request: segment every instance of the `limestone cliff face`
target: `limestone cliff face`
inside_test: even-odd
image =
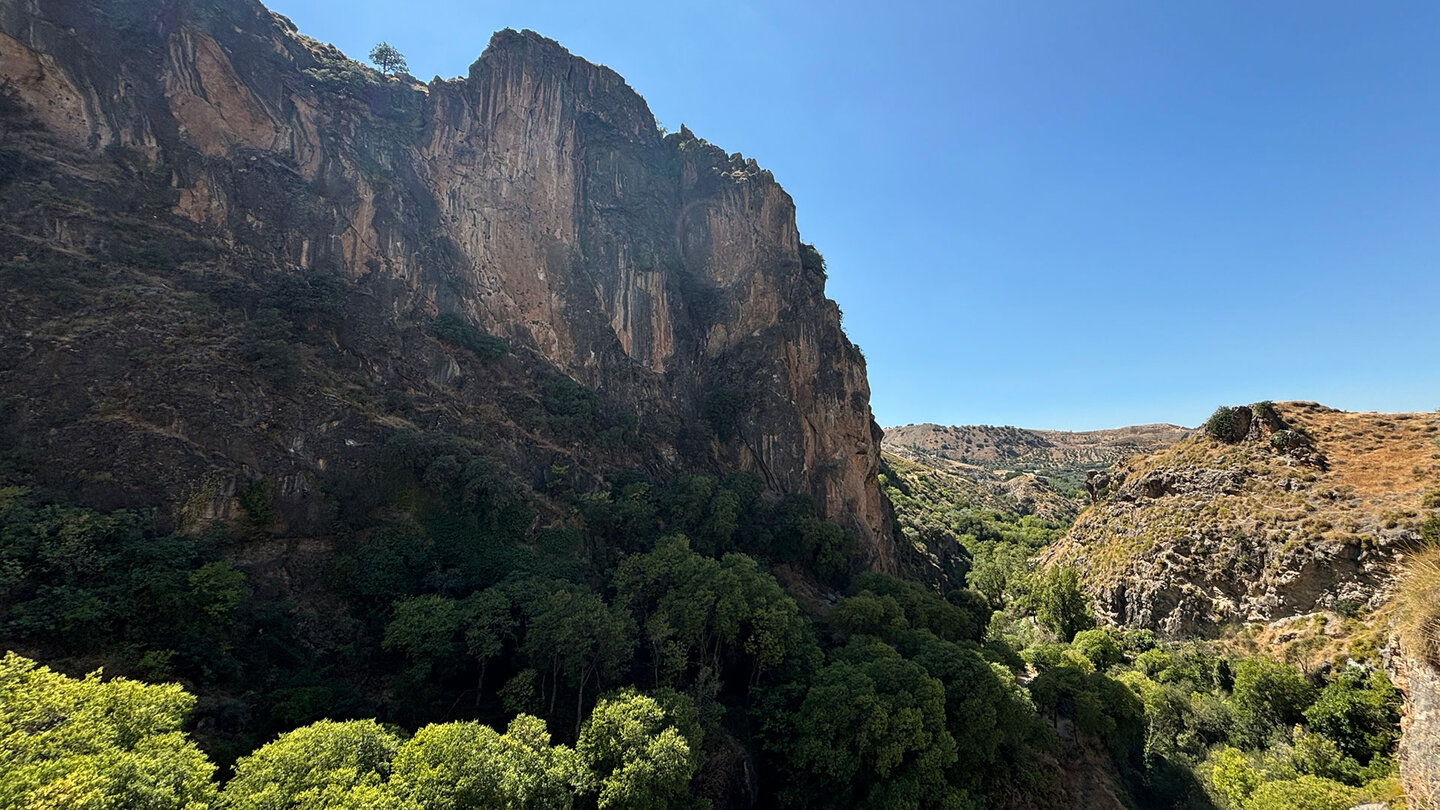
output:
[[[0,0],[0,68],[8,126],[24,135],[33,160],[52,160],[75,185],[114,180],[107,156],[160,177],[142,207],[156,226],[226,250],[231,264],[264,265],[263,274],[338,273],[379,317],[425,324],[439,312],[457,313],[644,417],[720,424],[701,450],[721,469],[755,470],[775,493],[811,493],[826,517],[847,524],[863,538],[863,561],[882,570],[894,567],[890,522],[877,483],[879,433],[870,416],[864,360],[842,333],[835,304],[825,298],[823,270],[803,257],[792,200],[767,172],[686,132],[661,138],[647,105],[620,77],[531,32],[500,32],[464,78],[425,84],[381,76],[306,38],[256,3],[213,0]],[[29,209],[25,230],[77,255],[96,250],[104,231],[70,211]],[[382,377],[406,348],[394,340],[390,353],[354,358]],[[677,466],[678,441],[653,448],[648,464]]]
[[[1410,807],[1416,810],[1435,810],[1440,807],[1440,668],[1425,657],[1398,646],[1391,651],[1387,668],[1388,674],[1406,696],[1398,754],[1402,785]]]

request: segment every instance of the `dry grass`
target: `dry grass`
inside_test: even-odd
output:
[[[1349,413],[1309,403],[1287,402],[1274,406],[1287,423],[1308,433],[1329,464],[1324,470],[1298,463],[1262,440],[1225,445],[1197,435],[1151,455],[1133,458],[1116,466],[1136,481],[1150,472],[1191,468],[1245,470],[1248,477],[1241,491],[1233,494],[1186,495],[1143,501],[1144,508],[1137,511],[1106,505],[1082,513],[1069,537],[1056,548],[1056,556],[1084,556],[1088,574],[1100,582],[1128,576],[1134,561],[1184,534],[1210,533],[1220,536],[1242,536],[1253,542],[1283,534],[1297,542],[1313,540],[1347,540],[1365,546],[1381,531],[1418,530],[1428,503],[1440,503],[1440,475],[1435,433],[1440,431],[1440,416],[1435,413]]]
[[[1418,507],[1424,491],[1440,477],[1440,465],[1431,457],[1436,448],[1426,431],[1436,425],[1436,415],[1429,413],[1388,414],[1339,412],[1284,403],[1279,407],[1286,420],[1292,420],[1309,431],[1330,460],[1331,468],[1325,478],[1334,487],[1349,487],[1356,496],[1382,499],[1396,506]]]
[[[1409,561],[1393,602],[1393,625],[1403,647],[1412,654],[1422,657],[1440,667],[1440,549],[1431,549],[1414,557]]]

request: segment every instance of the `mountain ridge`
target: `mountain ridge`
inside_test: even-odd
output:
[[[289,530],[313,532],[324,477],[348,469],[399,426],[493,436],[496,454],[523,479],[540,482],[561,466],[583,487],[617,468],[754,472],[773,495],[803,494],[858,537],[858,565],[894,568],[889,517],[876,481],[879,453],[863,359],[840,329],[838,307],[824,295],[823,258],[799,240],[792,201],[769,172],[684,131],[662,138],[644,101],[614,71],[587,62],[534,32],[499,31],[464,78],[429,83],[383,76],[296,32],[290,22],[252,2],[124,0],[112,3],[45,2],[0,8],[0,73],[6,76],[5,226],[0,233],[8,286],[20,291],[5,314],[1,376],[26,454],[50,460],[39,475],[102,507],[141,506],[212,518],[240,511],[239,495],[258,481],[272,481]],[[589,433],[613,432],[620,446],[607,455],[580,446],[567,418]],[[464,346],[502,339],[509,354],[489,360]],[[439,315],[455,319],[449,341],[436,338]],[[43,368],[65,369],[47,391]],[[278,331],[301,336],[291,352]],[[590,391],[563,390],[562,377]]]

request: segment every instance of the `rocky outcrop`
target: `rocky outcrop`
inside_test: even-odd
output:
[[[1412,810],[1435,810],[1440,807],[1440,669],[1431,661],[1397,645],[1391,649],[1387,662],[1387,673],[1405,696],[1402,731],[1397,758],[1399,762],[1402,787]]]
[[[486,380],[412,335],[439,313],[453,313],[593,390],[611,407],[636,414],[660,436],[638,452],[648,468],[754,470],[774,493],[810,493],[823,513],[861,536],[861,563],[893,569],[890,519],[877,485],[879,433],[870,416],[864,360],[840,329],[838,308],[825,297],[823,266],[802,249],[792,200],[767,171],[688,132],[661,137],[646,103],[613,71],[584,61],[533,32],[500,32],[464,78],[427,84],[381,76],[298,34],[288,22],[249,0],[34,0],[0,4],[0,75],[6,131],[6,182],[33,180],[10,198],[0,246],[9,256],[86,264],[102,274],[122,265],[150,270],[152,297],[124,303],[142,321],[178,302],[177,291],[333,275],[343,283],[345,303],[332,341],[346,371],[413,393],[491,386],[484,413],[506,410],[502,381]],[[277,411],[240,387],[223,393],[202,430],[195,411],[177,407],[167,425],[118,407],[89,452],[168,431],[179,479],[313,473],[382,435],[384,425],[337,390],[326,409],[305,401]],[[2,324],[13,359],[0,369],[7,392],[18,392],[40,358],[55,359],[64,340],[41,339],[39,314],[11,312]],[[63,428],[52,400],[59,390],[13,397],[29,436]],[[144,501],[142,481],[127,489],[125,454],[71,464],[112,482],[122,502]],[[496,417],[518,464],[533,463],[536,436]],[[477,414],[473,396],[444,412],[448,424]],[[64,406],[96,419],[95,390]],[[162,390],[173,381],[144,393],[184,401],[184,392]],[[64,466],[72,449],[44,446]],[[215,340],[236,327],[216,321]],[[99,333],[86,349],[106,351]]]
[[[1048,562],[1078,566],[1103,618],[1113,623],[1149,628],[1172,637],[1213,636],[1228,624],[1263,623],[1325,611],[1347,614],[1382,605],[1393,588],[1397,555],[1418,541],[1425,494],[1440,488],[1440,467],[1432,456],[1438,426],[1433,414],[1358,414],[1335,411],[1310,403],[1265,404],[1234,409],[1219,436],[1198,435],[1150,456],[1135,458],[1087,481],[1096,503],[1081,515],[1065,539],[1049,552]]]

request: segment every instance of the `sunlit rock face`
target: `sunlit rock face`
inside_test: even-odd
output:
[[[754,470],[774,493],[809,493],[825,516],[857,532],[861,563],[886,571],[896,565],[890,522],[877,482],[879,433],[871,418],[864,359],[841,331],[838,307],[825,297],[823,267],[800,243],[792,200],[768,172],[685,131],[662,137],[645,102],[614,71],[587,62],[532,32],[499,32],[463,79],[422,83],[379,76],[306,37],[256,3],[211,0],[28,0],[0,4],[0,65],[7,121],[26,127],[69,183],[120,191],[126,182],[105,159],[120,152],[147,165],[165,191],[163,209],[146,208],[158,226],[178,228],[272,274],[327,272],[342,275],[385,320],[363,324],[376,335],[454,311],[647,419],[720,423],[701,450],[716,470]],[[188,475],[268,465],[266,447],[238,436],[258,418],[248,404],[232,422],[223,421],[205,445],[205,462]],[[93,252],[102,231],[69,211],[30,211],[24,227],[61,249]],[[357,362],[382,378],[413,362],[449,380],[439,360],[407,356],[404,341],[375,338]],[[325,435],[309,426],[312,462],[344,455],[344,429]],[[302,408],[263,429],[286,435],[321,417]],[[660,443],[646,464],[678,466],[676,448]]]

